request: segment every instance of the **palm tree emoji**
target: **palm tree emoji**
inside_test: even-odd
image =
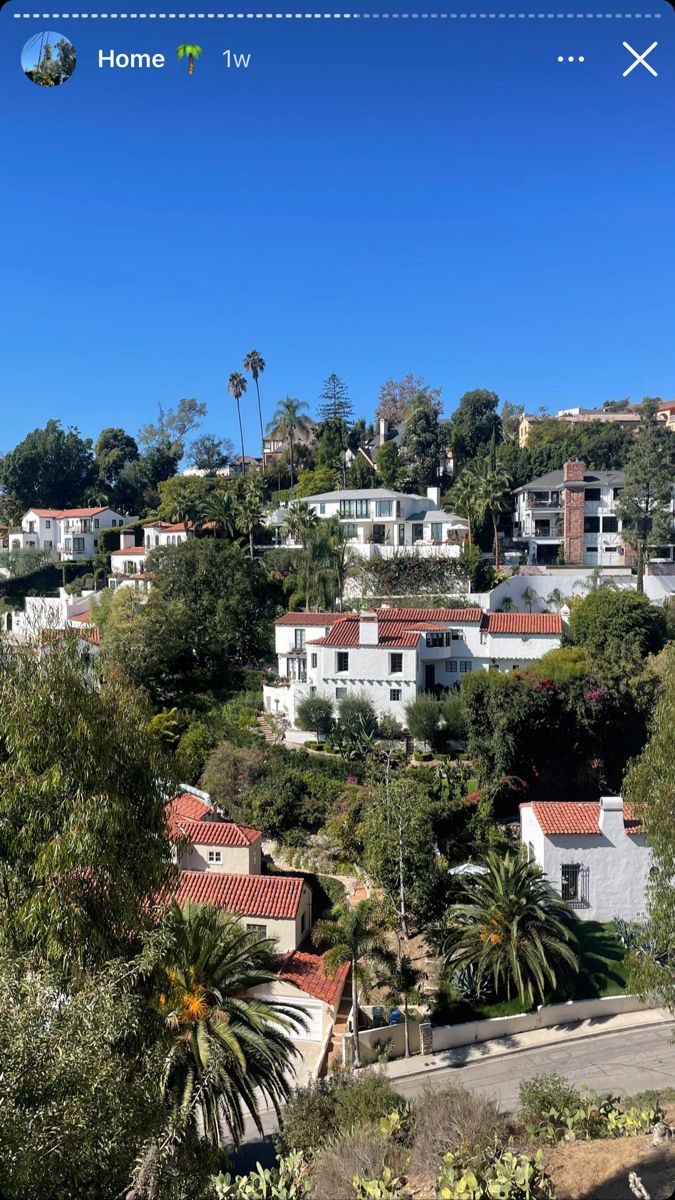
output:
[[[195,60],[199,58],[203,52],[201,46],[190,44],[181,44],[176,51],[176,55],[179,60],[188,57],[188,74],[191,75],[194,73]]]

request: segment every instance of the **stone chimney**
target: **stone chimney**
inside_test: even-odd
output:
[[[132,531],[124,531],[120,533],[120,549],[127,549],[132,548],[136,545],[135,537],[135,533]]]
[[[603,796],[600,801],[599,825],[602,833],[614,844],[625,834],[623,800],[621,796]]]
[[[375,646],[378,644],[379,632],[379,626],[378,617],[375,612],[361,612],[359,618],[359,644],[362,646],[371,645]]]
[[[440,507],[441,491],[440,487],[435,487],[431,486],[427,488],[427,498],[438,508]]]
[[[584,560],[584,491],[583,484],[585,469],[585,463],[578,461],[567,461],[563,467],[563,486],[562,491],[563,511],[564,547],[565,563],[572,565],[582,565]],[[567,483],[578,486],[565,487]]]

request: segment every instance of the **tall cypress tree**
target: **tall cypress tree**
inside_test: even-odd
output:
[[[671,534],[672,516],[670,512],[673,485],[672,446],[671,435],[657,420],[658,400],[644,399],[639,427],[626,464],[625,483],[617,507],[617,512],[622,521],[624,541],[637,551],[637,591],[643,592],[644,567],[650,548],[669,539]]]

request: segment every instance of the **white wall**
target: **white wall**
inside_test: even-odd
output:
[[[477,1021],[448,1026],[435,1027],[432,1031],[433,1053],[448,1049],[515,1035],[537,1029],[551,1027],[572,1022],[652,1009],[654,1005],[635,996],[610,996],[597,999],[563,1003],[539,1008],[533,1013]]]

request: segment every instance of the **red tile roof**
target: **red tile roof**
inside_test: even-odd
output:
[[[186,839],[193,845],[239,847],[247,847],[263,836],[261,831],[232,822],[212,819],[185,820],[184,818],[173,816],[171,820],[171,836],[176,840]]]
[[[328,976],[325,972],[322,955],[318,950],[296,950],[284,956],[278,964],[279,974],[282,979],[290,982],[308,994],[334,1007],[341,998],[349,971],[348,962],[339,968],[334,977]]]
[[[142,522],[145,529],[161,529],[162,531],[183,532],[187,531],[185,522],[173,523],[161,520],[155,521],[151,521]],[[214,522],[205,522],[206,526],[214,525]]]
[[[87,623],[91,621],[91,615],[90,611],[86,611],[81,613],[73,614],[68,618],[70,622]]]
[[[180,870],[178,884],[174,894],[179,904],[183,905],[189,900],[199,904],[205,903],[224,908],[241,917],[266,917],[270,919],[296,919],[305,885],[301,878],[275,875],[246,875],[204,871]]]
[[[469,607],[460,609],[438,608],[434,609],[428,608],[399,608],[383,606],[377,611],[377,615],[380,620],[392,619],[410,622],[431,621],[466,623],[477,623],[481,621],[482,611],[479,607],[473,608]]]
[[[45,643],[66,637],[70,632],[79,639],[85,640],[94,645],[100,645],[101,639],[101,633],[99,628],[94,626],[78,627],[74,628],[50,630],[44,630],[42,636],[43,643]]]
[[[89,517],[97,515],[104,511],[108,511],[109,506],[100,506],[88,508],[60,509],[62,510],[32,507],[28,511],[40,517],[53,517],[57,519],[75,517]]]
[[[213,811],[213,807],[210,802],[203,800],[191,793],[185,792],[172,798],[166,805],[166,816],[170,831],[172,831],[172,822],[179,819],[192,822],[201,820]]]
[[[555,635],[562,634],[563,628],[562,619],[559,614],[539,613],[486,612],[481,627],[491,634],[512,634],[529,635],[544,634]]]
[[[286,626],[329,626],[338,620],[342,619],[345,614],[339,613],[292,612],[283,615],[275,621],[275,625]]]
[[[535,802],[530,805],[522,803],[521,807],[530,807],[543,833],[555,836],[575,835],[580,836],[596,836],[600,834],[600,804],[596,802]],[[632,810],[628,805],[624,805],[624,829],[627,834],[640,832],[641,824],[633,815]]]
[[[143,556],[147,553],[146,547],[142,546],[133,546],[118,549],[111,552],[111,557],[116,555],[123,556],[125,555],[130,557]]]

